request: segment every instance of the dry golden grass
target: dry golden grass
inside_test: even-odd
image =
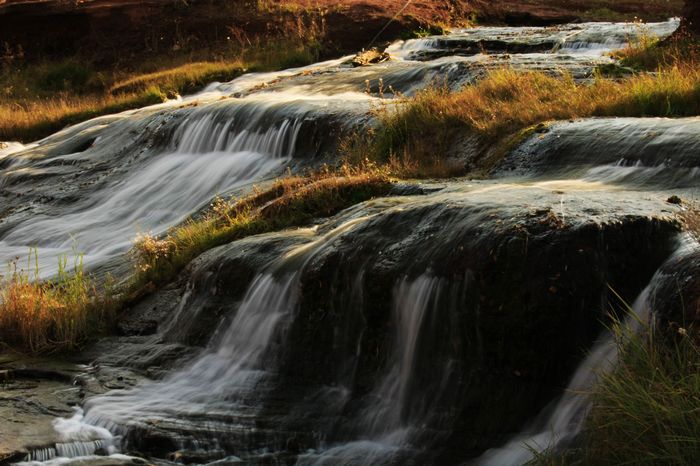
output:
[[[675,66],[680,64],[686,67],[700,67],[700,44],[694,35],[684,30],[679,30],[669,38],[663,41],[651,35],[642,33],[636,41],[631,42],[624,48],[613,53],[613,57],[619,59],[621,64],[638,70],[655,71]]]
[[[31,275],[13,265],[0,290],[0,341],[15,350],[33,353],[72,349],[105,328],[108,323],[112,307],[109,290],[98,291],[91,280],[84,274],[81,259],[77,259],[72,270],[68,270],[65,258],[61,264],[58,276],[50,281],[40,281],[37,274]]]
[[[380,111],[381,129],[375,134],[376,150],[373,159],[382,160],[409,158],[408,163],[424,167],[444,158],[457,133],[471,133],[488,145],[501,143],[524,129],[543,122],[595,116],[678,117],[700,114],[700,68],[694,63],[679,63],[652,74],[640,74],[617,82],[598,77],[592,84],[577,84],[570,75],[554,77],[537,72],[523,72],[510,69],[495,70],[476,85],[468,86],[457,92],[450,92],[442,88],[431,88],[403,101],[399,109],[385,108]]]
[[[156,70],[147,72],[114,70],[98,71],[76,60],[37,64],[21,69],[0,72],[0,141],[16,140],[27,142],[46,136],[67,126],[95,117],[162,102],[169,98],[196,92],[214,81],[224,82],[232,80],[249,70],[267,71],[309,64],[317,60],[320,48],[317,38],[323,32],[314,24],[302,23],[290,29],[289,36],[275,41],[240,39],[242,43],[233,45],[224,54],[229,58],[181,64],[182,57],[159,57]]]
[[[243,73],[247,65],[241,60],[235,60],[228,62],[199,62],[186,64],[172,68],[130,77],[116,82],[108,89],[111,94],[119,94],[141,92],[151,87],[156,87],[165,92],[172,93],[191,93],[201,88],[204,84],[216,81],[228,81]]]
[[[20,140],[25,142],[38,139],[61,129],[69,125],[74,124],[102,115],[116,113],[126,110],[164,102],[167,98],[158,88],[150,88],[140,93],[133,93],[116,96],[107,95],[101,96],[82,96],[78,95],[31,100],[25,100],[21,102],[9,102],[0,100],[0,140]]]

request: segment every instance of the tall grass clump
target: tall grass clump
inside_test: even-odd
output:
[[[269,187],[238,200],[216,199],[202,217],[190,220],[170,231],[162,237],[155,237],[149,234],[139,236],[136,240],[133,250],[137,265],[134,293],[138,294],[152,286],[161,284],[170,280],[194,258],[205,251],[243,237],[293,226],[299,226],[315,218],[330,216],[352,205],[387,193],[391,185],[386,171],[370,164],[363,167],[344,166],[337,170],[325,170],[302,177],[290,176],[276,181]]]
[[[629,464],[640,465],[674,464],[679,465],[696,465],[700,456],[700,348],[698,336],[693,330],[679,327],[675,331],[675,335],[657,337],[649,326],[643,334],[637,334],[619,323],[613,328],[618,339],[619,362],[613,373],[601,375],[601,380],[593,395],[593,407],[589,415],[582,452],[584,464],[607,465]]]
[[[10,265],[9,272],[0,285],[0,341],[9,348],[34,354],[73,349],[108,326],[112,310],[110,286],[100,291],[84,271],[82,257],[78,256],[70,267],[65,257],[59,261],[59,270],[57,276],[50,280],[40,280],[37,253],[34,249],[30,254],[27,270],[20,269],[15,261]],[[35,261],[33,272],[30,272],[32,256]]]

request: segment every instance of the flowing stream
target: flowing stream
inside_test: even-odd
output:
[[[31,450],[27,462],[65,462],[108,455],[118,463],[134,453],[159,460],[203,464],[477,464],[521,465],[533,456],[528,446],[540,451],[575,441],[589,406],[584,392],[615,362],[616,343],[604,334],[594,343],[609,298],[607,282],[618,284],[633,298],[636,317],[645,320],[649,311],[649,281],[675,248],[674,207],[665,202],[670,193],[693,197],[700,173],[700,118],[674,120],[633,118],[560,122],[520,143],[484,180],[452,180],[395,189],[397,195],[365,202],[310,227],[244,239],[206,253],[188,268],[187,286],[163,291],[178,295],[152,335],[119,337],[102,366],[120,365],[138,372],[137,361],[163,375],[89,398],[73,417],[55,420],[56,444]],[[42,276],[53,275],[60,256],[80,252],[89,268],[118,268],[137,233],[160,234],[204,209],[216,195],[239,194],[284,172],[333,160],[341,136],[373,124],[372,109],[440,81],[454,89],[476,82],[490,69],[506,66],[590,79],[596,67],[613,62],[605,53],[649,33],[664,37],[676,30],[677,20],[645,26],[607,23],[541,28],[476,28],[390,45],[393,61],[353,69],[345,58],[280,72],[245,75],[229,83],[213,83],[199,94],[160,105],[84,122],[28,146],[10,144],[0,147],[0,260],[24,259],[29,248],[38,247]],[[174,348],[186,348],[189,356],[153,361]],[[549,341],[561,351],[549,356]],[[582,362],[581,350],[593,346]]]

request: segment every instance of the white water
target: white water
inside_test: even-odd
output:
[[[279,355],[283,352],[287,331],[293,320],[297,302],[300,274],[308,260],[316,254],[322,254],[329,241],[366,222],[369,217],[357,217],[343,224],[312,241],[294,248],[269,267],[268,271],[257,276],[251,284],[233,319],[208,348],[188,366],[171,374],[162,381],[141,385],[129,390],[116,390],[89,400],[85,405],[86,415],[77,420],[82,428],[61,429],[72,441],[83,442],[87,440],[85,433],[93,430],[100,439],[104,439],[103,432],[114,434],[113,441],[118,451],[126,426],[179,422],[173,419],[189,419],[190,423],[204,422],[206,429],[251,431],[255,415],[262,407],[255,402],[260,398],[261,381],[275,372]],[[228,419],[226,423],[207,420],[218,416]],[[175,315],[169,326],[176,326],[181,315]],[[188,296],[187,292],[182,299],[183,306],[187,304]],[[56,428],[74,424],[62,421]]]
[[[18,142],[0,142],[0,160],[5,157],[12,154],[23,150],[28,147]]]
[[[372,401],[359,415],[357,419],[349,421],[355,429],[362,432],[362,437],[355,441],[329,447],[317,453],[313,452],[299,457],[298,464],[319,466],[338,464],[375,464],[385,462],[404,450],[412,448],[410,441],[411,432],[420,428],[420,421],[415,414],[409,401],[409,391],[415,371],[417,345],[426,315],[434,305],[441,291],[443,280],[425,273],[414,280],[403,279],[396,287],[393,294],[392,325],[395,330],[392,356],[382,378],[369,397]]]
[[[267,374],[268,365],[274,356],[269,350],[274,339],[284,334],[284,330],[295,308],[298,283],[296,273],[277,278],[270,274],[262,274],[255,279],[241,305],[216,348],[207,351],[188,367],[172,374],[163,381],[140,386],[132,390],[124,390],[111,392],[105,396],[95,398],[86,403],[86,422],[107,427],[119,434],[122,425],[170,419],[174,416],[186,417],[203,413],[224,415],[239,412],[255,411],[256,407],[246,405],[246,399],[254,391],[259,380]]]
[[[173,153],[154,155],[126,178],[110,182],[90,193],[89,197],[80,200],[63,215],[56,216],[51,212],[35,215],[17,225],[0,239],[0,258],[25,257],[30,247],[38,247],[42,277],[57,273],[58,258],[76,252],[83,253],[86,265],[100,264],[127,251],[138,234],[147,233],[159,234],[193,214],[218,194],[226,192],[260,178],[288,162],[293,154],[299,129],[299,122],[284,121],[278,126],[262,132],[246,129],[232,134],[227,126],[218,124],[208,117],[183,124],[179,135],[180,145]]]
[[[47,465],[59,465],[68,463],[73,458],[95,456],[98,449],[117,459],[129,459],[125,456],[117,454],[112,434],[106,429],[84,423],[83,410],[78,408],[72,418],[57,418],[52,422],[57,435],[57,441],[55,446],[32,450],[26,461],[17,464],[27,466],[40,464]]]
[[[456,29],[446,36],[421,38],[395,42],[386,50],[394,57],[400,59],[411,59],[422,52],[438,51],[443,43],[447,47],[454,43],[458,49],[460,40],[466,40],[475,42],[497,40],[506,43],[515,43],[534,44],[552,41],[556,42],[551,52],[559,54],[578,54],[594,56],[601,56],[616,49],[623,48],[627,43],[639,41],[642,37],[665,38],[672,34],[680,25],[680,20],[675,18],[665,22],[644,24],[630,23],[590,23],[553,27],[481,27],[466,29]]]

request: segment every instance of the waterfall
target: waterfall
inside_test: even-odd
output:
[[[28,460],[37,461],[134,451],[156,461],[192,452],[192,463],[212,460],[294,462],[301,465],[398,464],[447,458],[461,461],[478,455],[506,430],[513,431],[538,410],[543,394],[574,372],[568,359],[595,335],[594,314],[608,278],[634,270],[629,287],[637,291],[669,250],[659,243],[675,233],[666,191],[640,191],[651,186],[691,186],[697,178],[698,119],[594,119],[553,125],[529,139],[496,168],[509,180],[450,180],[396,188],[402,195],[368,201],[308,227],[250,237],[205,253],[172,287],[156,297],[157,313],[133,305],[139,319],[158,315],[158,335],[110,340],[122,358],[139,357],[139,364],[120,363],[137,373],[147,367],[163,377],[89,398],[72,418],[55,420],[56,444],[32,451]],[[272,177],[302,152],[319,144],[309,132],[337,142],[338,129],[371,122],[370,110],[378,80],[404,93],[423,88],[438,75],[457,88],[507,60],[519,69],[563,68],[585,79],[597,64],[612,61],[598,52],[627,41],[629,26],[584,24],[550,28],[477,28],[395,44],[389,49],[400,59],[356,69],[337,61],[276,73],[247,75],[177,102],[72,128],[34,145],[0,152],[0,199],[15,202],[0,221],[0,259],[25,255],[28,244],[38,246],[44,275],[54,271],[56,257],[77,247],[90,267],[120,260],[137,232],[161,233],[204,208],[215,195],[241,192],[254,182]],[[590,403],[585,394],[617,357],[614,339],[604,334],[574,374],[565,394],[505,447],[488,451],[478,460],[485,464],[520,464],[532,457],[529,448],[562,447],[579,433]],[[40,191],[53,183],[90,185],[52,201],[16,201],[24,188]],[[529,406],[504,420],[508,427],[479,425],[497,404]],[[548,318],[559,325],[542,331],[561,351],[549,356],[536,343]],[[634,304],[635,317],[645,319],[648,312],[648,286]],[[490,56],[472,51],[476,44],[493,44],[500,51]],[[627,249],[642,259],[618,263]],[[656,238],[657,254],[645,247]],[[654,27],[665,33],[673,22]],[[204,348],[183,347],[204,342]]]
[[[144,160],[125,178],[119,178],[100,186],[62,215],[57,216],[51,211],[35,215],[16,225],[0,239],[0,258],[25,257],[29,245],[38,246],[41,274],[48,277],[57,271],[57,258],[74,250],[84,252],[84,259],[87,266],[99,265],[126,252],[138,233],[160,234],[202,208],[217,194],[223,194],[259,179],[287,164],[293,156],[301,120],[285,120],[266,129],[245,126],[237,131],[232,127],[235,118],[221,121],[209,114],[199,119],[185,120],[176,133],[179,144],[174,152],[154,155]]]
[[[405,278],[394,289],[392,310],[393,350],[382,378],[368,398],[370,402],[347,426],[359,435],[359,439],[301,456],[298,461],[298,465],[367,464],[381,464],[395,462],[398,456],[416,447],[411,445],[411,436],[422,427],[431,405],[430,400],[425,400],[426,394],[421,394],[422,403],[417,402],[412,392],[421,391],[416,385],[415,376],[419,341],[425,329],[424,323],[431,311],[435,311],[437,302],[446,285],[446,281],[428,274],[424,274],[412,280]]]
[[[207,350],[188,367],[172,374],[162,381],[144,385],[131,390],[116,391],[89,401],[86,405],[86,422],[107,427],[119,434],[122,427],[130,423],[151,422],[168,419],[168,415],[191,416],[194,423],[198,413],[236,413],[241,424],[251,428],[245,419],[252,415],[256,408],[245,400],[254,395],[258,383],[274,369],[276,353],[273,346],[283,335],[295,308],[298,282],[294,273],[277,277],[270,273],[263,273],[253,281],[235,316],[217,344],[211,350]]]
[[[216,335],[210,345],[188,366],[171,374],[162,381],[144,384],[128,390],[117,390],[91,399],[85,405],[85,423],[104,432],[107,428],[114,434],[117,447],[129,428],[172,422],[175,418],[186,419],[193,424],[202,423],[201,429],[219,431],[222,435],[255,431],[255,415],[261,408],[258,401],[265,398],[265,380],[274,376],[285,348],[287,332],[294,319],[298,296],[300,275],[308,261],[322,252],[331,240],[349,231],[366,221],[368,217],[358,217],[342,224],[313,240],[292,249],[253,280],[230,323]],[[212,451],[218,448],[217,440],[199,440],[196,445],[182,444],[181,448],[193,448]],[[179,319],[190,318],[177,313],[167,328],[177,328]],[[190,294],[188,290],[181,300],[181,306],[187,305]],[[220,422],[207,420],[221,418]]]

